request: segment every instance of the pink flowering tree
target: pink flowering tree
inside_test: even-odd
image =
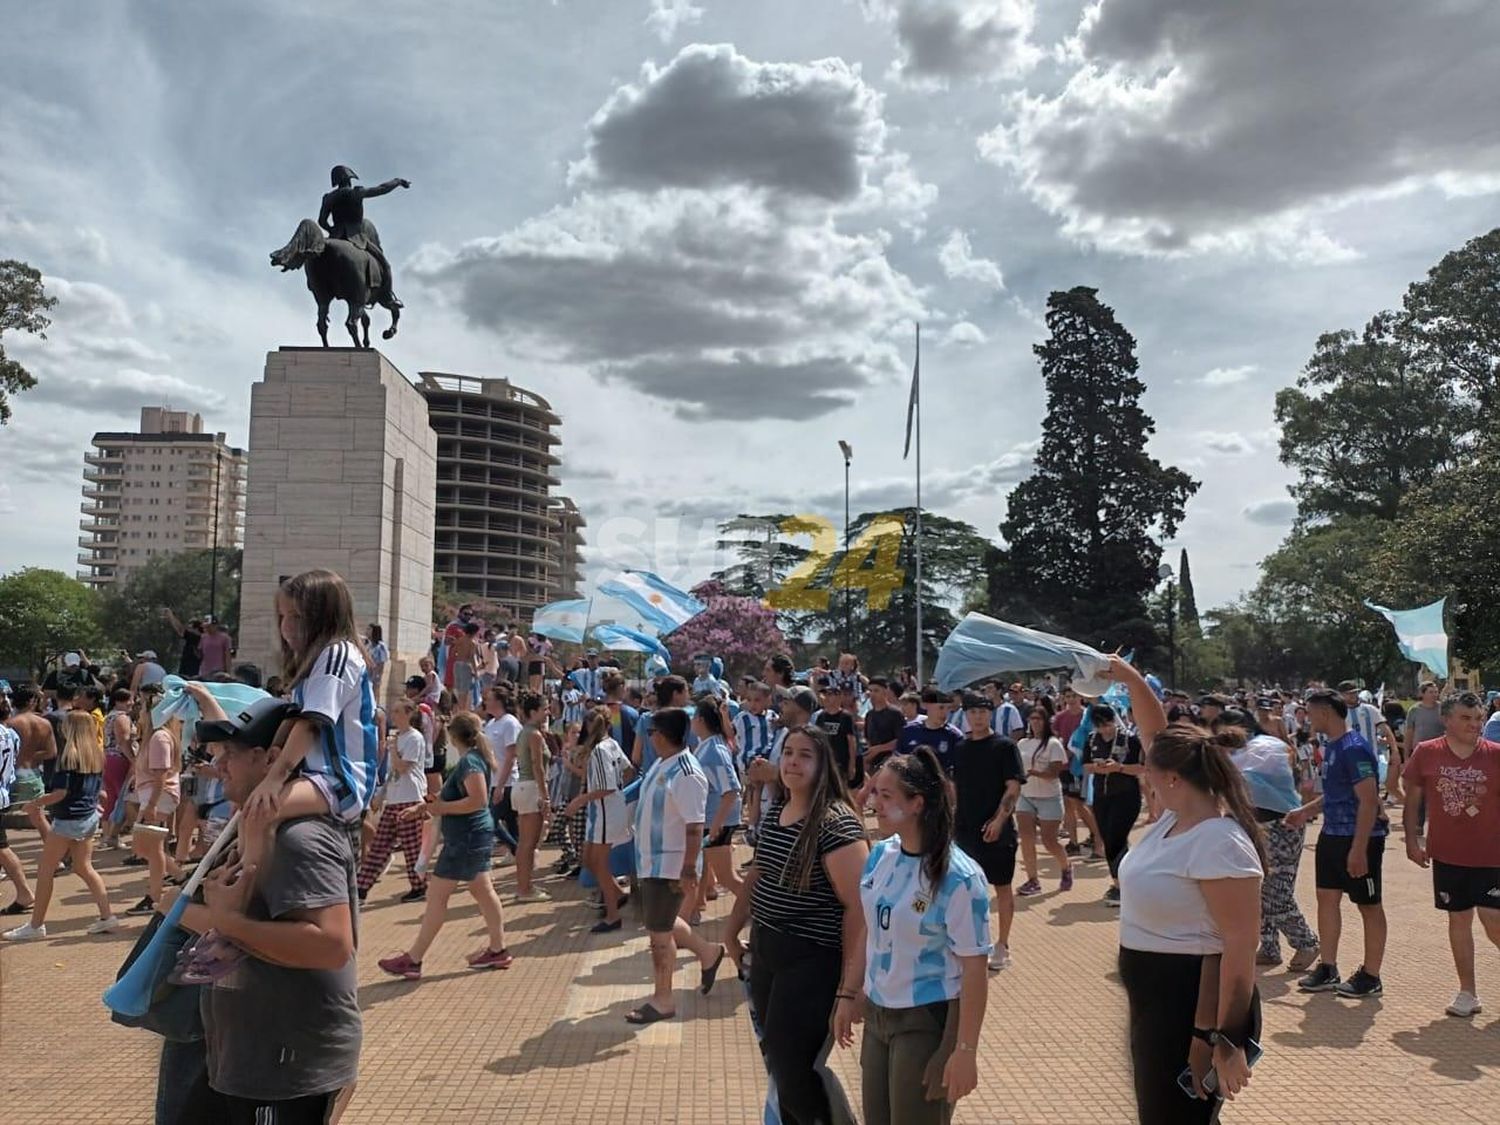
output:
[[[758,599],[728,594],[720,582],[710,580],[699,584],[690,592],[708,607],[665,638],[675,670],[691,675],[691,658],[701,652],[724,660],[726,679],[733,683],[738,676],[748,673],[759,676],[763,661],[773,654],[788,652],[787,640],[777,625],[775,612]]]

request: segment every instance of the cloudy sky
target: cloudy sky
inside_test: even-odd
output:
[[[1234,597],[1289,524],[1288,475],[1277,462],[1271,403],[1327,329],[1357,328],[1449,249],[1497,224],[1500,154],[1491,80],[1500,70],[1500,7],[1482,0],[1330,0],[1205,6],[1192,0],[755,0],[454,0],[436,5],[334,0],[178,5],[83,0],[31,7],[0,42],[0,254],[37,264],[59,302],[48,342],[5,341],[42,380],[0,435],[0,566],[74,567],[83,451],[93,430],[132,428],[143,403],[195,409],[243,444],[250,390],[269,348],[317,342],[303,281],[271,270],[267,258],[317,206],[332,163],[351,164],[368,184],[402,175],[413,188],[370,203],[408,307],[398,337],[383,348],[399,368],[505,376],[548,397],[565,417],[562,478],[588,518],[591,566],[648,565],[684,581],[712,567],[714,523],[741,511],[842,512],[841,438],[852,442],[855,511],[910,504],[913,476],[900,451],[914,322],[924,324],[925,501],[994,535],[1010,487],[1027,472],[1045,403],[1032,349],[1049,290],[1094,285],[1135,336],[1159,455],[1203,480],[1183,527],[1202,606]]]

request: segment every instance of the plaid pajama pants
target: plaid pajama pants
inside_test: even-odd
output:
[[[413,803],[384,805],[369,852],[360,865],[357,876],[358,891],[367,892],[375,884],[393,852],[399,847],[405,859],[407,876],[414,891],[426,888],[426,878],[417,874],[416,869],[422,846],[423,820],[415,819],[403,822],[398,819],[401,811],[413,807]]]

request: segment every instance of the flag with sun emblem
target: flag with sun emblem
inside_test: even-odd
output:
[[[639,614],[644,624],[654,629],[658,636],[665,636],[705,610],[706,605],[686,592],[674,587],[652,572],[640,570],[627,570],[599,585],[599,593],[616,598],[628,605]]]

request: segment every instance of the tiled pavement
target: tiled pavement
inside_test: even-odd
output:
[[[751,1125],[758,1122],[763,1080],[740,989],[730,974],[707,999],[684,990],[677,1020],[636,1032],[621,1015],[644,994],[650,971],[643,931],[598,938],[585,933],[593,918],[574,885],[548,880],[557,902],[506,909],[509,945],[518,958],[510,971],[477,973],[464,969],[462,956],[483,938],[475,907],[461,899],[426,962],[427,979],[414,984],[384,978],[373,962],[411,939],[421,906],[396,903],[405,886],[397,861],[362,916],[361,976],[366,1035],[360,1087],[345,1122],[607,1122],[611,1125]],[[1442,917],[1431,908],[1426,874],[1411,866],[1394,840],[1386,871],[1392,937],[1384,999],[1359,1004],[1297,993],[1283,971],[1265,974],[1266,1055],[1248,1095],[1225,1110],[1224,1121],[1326,1125],[1500,1121],[1500,953],[1480,950],[1480,988],[1494,1006],[1471,1022],[1444,1017],[1442,1010],[1455,991]],[[1116,915],[1097,901],[1104,885],[1102,865],[1089,864],[1066,897],[1054,891],[1020,904],[1013,941],[1016,966],[993,979],[980,1056],[980,1087],[955,1114],[962,1125],[1025,1123],[1112,1125],[1131,1121],[1121,990],[1112,979]],[[131,919],[129,934],[90,938],[81,933],[92,913],[80,882],[67,876],[49,922],[48,941],[0,949],[0,1121],[136,1125],[150,1122],[157,1046],[153,1035],[111,1025],[98,998],[142,923]],[[100,865],[121,908],[142,895],[144,879],[113,854]],[[835,1069],[857,1097],[857,1050],[835,1053]],[[1358,925],[1351,908],[1346,917],[1344,967],[1357,963]],[[11,834],[30,871],[36,851],[28,830]],[[1310,854],[1302,868],[1301,902],[1312,906]],[[685,958],[680,978],[685,990],[698,976]],[[513,892],[509,868],[498,872],[503,895]]]

